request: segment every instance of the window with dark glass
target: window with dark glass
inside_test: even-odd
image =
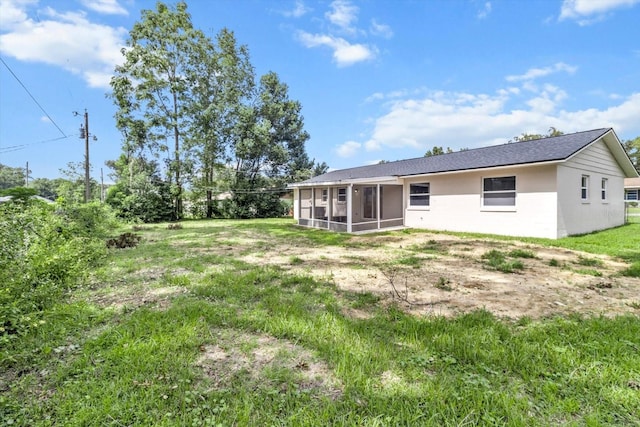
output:
[[[589,176],[587,175],[582,175],[581,180],[581,199],[584,200],[588,200],[589,196]]]
[[[347,198],[347,189],[345,188],[339,188],[338,190],[337,201],[342,203],[346,202]]]
[[[508,176],[506,177],[484,178],[483,181],[483,206],[515,206],[516,196],[516,176]]]
[[[415,207],[430,206],[430,183],[415,183],[410,185],[409,205]]]

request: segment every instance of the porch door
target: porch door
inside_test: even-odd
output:
[[[376,187],[363,187],[363,218],[370,219],[377,219],[377,200]]]

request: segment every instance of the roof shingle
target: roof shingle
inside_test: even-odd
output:
[[[486,147],[427,157],[423,157],[372,165],[331,171],[297,184],[306,184],[326,182],[338,182],[347,180],[368,178],[405,176],[479,169],[495,167],[565,160],[608,132],[611,128],[602,128],[587,131],[546,138]]]

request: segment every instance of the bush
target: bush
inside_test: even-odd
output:
[[[116,224],[109,210],[98,204],[68,205],[63,202],[54,205],[35,200],[16,200],[0,205],[0,311],[0,344],[27,333],[31,329],[38,326],[43,311],[60,301],[68,289],[76,286],[84,280],[91,268],[97,266],[106,254],[103,237]]]

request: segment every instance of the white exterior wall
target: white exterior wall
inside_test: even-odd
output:
[[[577,155],[558,167],[557,177],[558,183],[558,237],[576,234],[581,234],[617,226],[624,224],[624,176],[619,166],[604,142],[600,140],[588,147]],[[589,196],[587,201],[581,200],[581,179],[583,175],[589,175]],[[607,200],[602,200],[600,191],[602,178],[607,178],[608,188]]]
[[[557,238],[557,228],[556,165],[540,165],[436,175],[425,178],[413,178],[405,180],[405,226],[438,230],[485,233],[518,236]],[[483,207],[481,198],[483,178],[510,176],[516,176],[516,206],[504,212],[504,207],[492,208]],[[408,206],[409,194],[409,185],[413,182],[430,182],[430,206],[426,208],[415,208]]]

